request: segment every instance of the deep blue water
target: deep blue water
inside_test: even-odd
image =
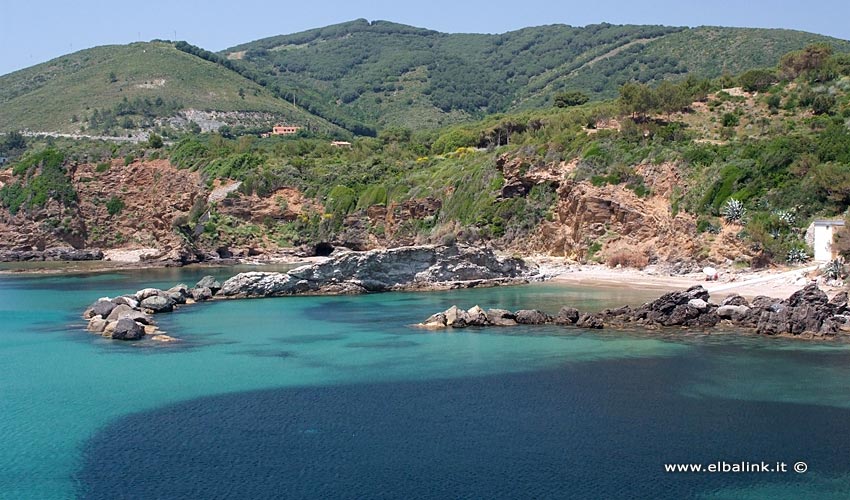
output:
[[[0,498],[830,498],[847,498],[850,482],[850,348],[844,343],[819,344],[742,336],[732,332],[700,333],[590,332],[551,326],[427,333],[408,326],[450,305],[516,308],[534,306],[554,313],[564,303],[587,309],[642,302],[656,294],[547,285],[431,293],[374,295],[357,297],[303,297],[199,304],[160,318],[161,327],[182,341],[173,345],[112,342],[83,332],[79,310],[100,296],[197,280],[206,270],[184,269],[67,276],[0,277]],[[789,473],[665,474],[664,463],[708,463],[720,461],[787,462]],[[808,472],[796,475],[789,467],[800,460],[808,463]]]

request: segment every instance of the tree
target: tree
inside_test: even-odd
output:
[[[108,80],[110,83],[114,83],[117,82],[117,77],[114,71],[111,71],[108,76]]]
[[[644,120],[649,112],[655,109],[657,101],[655,93],[648,85],[638,83],[630,82],[623,85],[620,90],[620,104],[623,112],[631,114],[634,117]]]
[[[0,145],[0,151],[10,155],[16,152],[22,152],[26,149],[27,145],[26,139],[24,137],[19,131],[11,131],[6,134],[4,141]]]
[[[581,91],[565,91],[555,95],[554,100],[554,105],[559,108],[562,108],[580,105],[584,104],[589,101],[589,97]]]
[[[772,71],[761,69],[754,69],[746,72],[739,76],[739,85],[745,90],[750,92],[763,91],[767,89],[777,81],[777,77]]]
[[[163,147],[163,141],[162,137],[156,134],[151,133],[148,138],[148,146],[154,149],[158,149]]]
[[[781,58],[779,66],[780,72],[787,79],[792,80],[800,76],[805,76],[813,81],[824,81],[829,75],[821,72],[828,64],[833,52],[832,46],[824,43],[810,45],[801,50],[788,53]]]
[[[665,80],[655,90],[655,98],[658,108],[663,112],[667,114],[683,110],[690,105],[690,99],[681,86]]]

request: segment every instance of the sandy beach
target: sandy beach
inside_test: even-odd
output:
[[[580,284],[595,286],[613,286],[640,289],[656,289],[660,291],[682,290],[695,285],[702,285],[717,299],[736,293],[748,298],[760,295],[782,298],[789,296],[813,280],[817,280],[820,287],[831,295],[844,288],[837,284],[827,284],[823,278],[818,275],[818,266],[813,264],[795,267],[787,266],[755,271],[745,270],[718,269],[718,279],[714,281],[706,281],[706,275],[701,272],[684,274],[670,274],[651,266],[641,270],[629,268],[610,268],[604,265],[590,265],[566,264],[557,259],[546,257],[536,257],[532,260],[539,265],[542,272],[550,276],[553,282]]]

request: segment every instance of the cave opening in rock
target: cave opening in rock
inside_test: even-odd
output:
[[[315,245],[314,251],[316,256],[328,256],[334,251],[334,247],[330,243],[322,242]]]

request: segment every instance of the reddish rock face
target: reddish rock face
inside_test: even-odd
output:
[[[718,236],[697,233],[696,220],[692,215],[683,212],[673,215],[669,199],[684,185],[675,165],[667,163],[658,165],[644,164],[635,167],[635,173],[641,176],[650,194],[644,197],[638,196],[624,184],[595,186],[591,182],[575,180],[576,162],[546,162],[541,159],[527,159],[505,154],[497,159],[496,166],[506,179],[501,193],[503,197],[525,196],[534,185],[549,183],[556,186],[558,196],[554,210],[555,219],[542,222],[528,237],[509,243],[512,249],[522,252],[538,252],[580,260],[585,259],[591,246],[600,246],[597,254],[603,261],[622,253],[639,256],[635,261],[646,263],[657,260],[666,262],[691,261],[696,258],[717,261],[749,255],[749,250],[734,236],[741,229],[733,226],[725,227]]]

